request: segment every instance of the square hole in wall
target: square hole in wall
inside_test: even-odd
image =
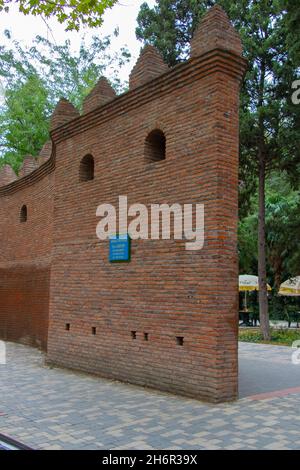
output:
[[[70,323],[66,323],[65,326],[65,330],[68,331],[70,330]]]
[[[147,341],[149,340],[149,334],[145,332],[144,335],[144,340]]]
[[[178,336],[177,335],[176,340],[177,345],[183,346],[184,342],[184,337],[180,336]]]
[[[131,335],[132,339],[136,339],[136,331],[131,331]]]
[[[92,334],[95,335],[96,335],[97,331],[96,327],[92,327]]]

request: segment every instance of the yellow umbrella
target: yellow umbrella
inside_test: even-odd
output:
[[[259,283],[258,276],[252,275],[240,275],[239,278],[239,291],[244,291],[245,293],[245,309],[247,309],[247,292],[250,291],[258,291],[259,289]],[[271,292],[272,289],[268,283],[267,286],[267,290]]]
[[[240,275],[239,278],[239,291],[252,291],[259,290],[259,287],[258,276],[252,275]],[[267,290],[271,292],[272,289],[268,283],[267,286]]]
[[[288,280],[281,284],[279,291],[279,295],[286,296],[300,296],[300,276],[299,276],[289,279],[288,279]]]

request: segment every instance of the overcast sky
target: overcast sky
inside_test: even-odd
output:
[[[138,56],[141,45],[136,39],[135,35],[136,21],[140,6],[145,0],[120,0],[120,3],[116,5],[105,13],[104,22],[101,28],[96,28],[90,29],[86,27],[81,29],[79,33],[75,32],[65,33],[63,26],[53,19],[47,23],[51,29],[51,33],[41,18],[30,16],[25,16],[19,12],[16,6],[12,6],[9,14],[1,12],[0,17],[1,44],[5,43],[3,36],[3,31],[8,28],[15,38],[27,45],[30,46],[34,37],[39,34],[52,40],[54,36],[55,43],[59,44],[69,37],[75,50],[79,46],[81,37],[85,34],[87,38],[93,35],[104,35],[111,34],[117,26],[120,32],[119,37],[113,39],[112,51],[117,51],[121,46],[127,45],[132,55],[130,63],[124,67],[120,76],[121,80],[126,80]],[[153,6],[156,0],[146,0],[149,6]]]

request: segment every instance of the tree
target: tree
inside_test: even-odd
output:
[[[275,290],[278,290],[280,285],[285,279],[295,276],[299,274],[300,254],[300,195],[299,190],[293,189],[286,173],[277,171],[273,171],[266,180],[266,232],[267,256],[268,262],[267,266],[269,279],[272,279]],[[241,272],[255,273],[255,267],[257,264],[257,253],[255,249],[255,233],[257,233],[258,223],[258,210],[257,195],[253,195],[252,199],[252,203],[249,215],[241,219],[239,223],[239,250],[240,266]]]
[[[266,183],[266,221],[267,267],[268,279],[273,288],[269,296],[269,302],[272,318],[291,320],[288,309],[295,310],[293,303],[293,298],[278,296],[278,291],[281,283],[286,280],[299,274],[300,256],[300,192],[293,189],[285,172],[273,171],[268,177]],[[258,225],[258,212],[257,195],[253,195],[251,199],[251,206],[248,215],[239,221],[239,250],[240,272],[256,273],[257,259],[257,252],[255,248],[255,237]],[[249,297],[255,313],[257,293]]]
[[[86,25],[89,27],[96,27],[101,25],[103,21],[103,15],[106,9],[111,8],[118,0],[63,0],[59,1],[49,0],[0,0],[0,12],[5,12],[9,13],[11,4],[17,3],[19,7],[19,11],[25,15],[30,14],[36,16],[42,16],[45,20],[54,17],[62,24],[66,24],[66,30],[79,30],[81,25]]]
[[[152,9],[146,2],[141,5],[137,20],[138,26],[136,30],[137,39],[155,46],[161,53],[165,61],[169,66],[173,66],[177,63],[188,58],[190,47],[190,40],[194,31],[205,11],[216,3],[214,0],[158,0]]]
[[[279,290],[280,285],[285,278],[296,276],[299,274],[298,269],[300,262],[300,194],[298,190],[293,190],[285,174],[274,173],[270,178],[267,186],[266,197],[266,231],[267,237],[268,259],[271,271],[274,278],[274,283],[276,290]]]
[[[31,75],[24,83],[18,82],[6,91],[6,100],[4,112],[0,114],[0,144],[3,164],[8,163],[17,171],[21,164],[25,155],[37,155],[39,151],[48,138],[48,131],[49,111],[51,107],[48,96],[48,92],[42,80],[36,75]]]
[[[292,58],[295,64],[299,68],[300,66],[300,30],[299,26],[300,22],[300,9],[298,3],[293,0],[282,0],[282,5],[286,10],[286,36],[287,44],[289,48]]]
[[[258,262],[260,322],[263,335],[266,340],[270,337],[267,293],[265,205],[265,184],[267,174],[275,168],[287,171],[289,176],[295,181],[299,180],[299,151],[298,144],[300,137],[299,114],[291,106],[291,89],[295,71],[291,52],[286,42],[287,24],[287,12],[281,1],[275,0],[239,0],[235,2],[221,0],[217,2],[224,8],[240,33],[244,46],[244,53],[249,62],[249,69],[242,89],[240,117],[241,127],[241,154],[240,177],[243,196],[241,200],[243,204],[258,185],[259,212],[258,235]],[[196,0],[158,0],[152,10],[143,3],[138,18],[137,37],[145,42],[155,45],[160,51],[167,62],[172,65],[184,59],[188,53],[191,36],[203,12],[215,2]],[[169,12],[165,23],[163,12]]]
[[[66,41],[63,45],[56,45],[44,38],[37,36],[31,48],[25,48],[11,38],[10,33],[6,31],[6,35],[10,42],[10,47],[0,46],[0,78],[5,84],[5,102],[0,108],[0,166],[10,162],[17,172],[26,154],[37,155],[42,146],[48,138],[49,120],[55,106],[60,97],[64,96],[80,109],[84,98],[94,86],[100,77],[104,75],[109,71],[112,85],[118,92],[123,91],[125,86],[119,78],[120,69],[129,60],[130,54],[126,48],[122,48],[119,53],[110,54],[111,37],[93,37],[89,46],[83,40],[77,55],[72,51],[70,41]]]

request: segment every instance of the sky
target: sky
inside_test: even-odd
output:
[[[122,0],[110,10],[107,10],[104,17],[104,22],[101,28],[96,28],[90,29],[84,26],[79,32],[65,32],[63,25],[61,25],[54,19],[48,20],[48,27],[40,17],[25,16],[19,12],[17,6],[13,4],[10,13],[0,12],[0,38],[2,44],[6,43],[3,32],[6,28],[11,31],[14,38],[21,42],[25,45],[30,46],[34,37],[37,35],[48,37],[50,41],[54,39],[57,44],[63,43],[67,38],[71,40],[72,46],[76,50],[79,46],[81,37],[85,35],[87,39],[94,35],[104,36],[112,33],[117,26],[119,29],[119,34],[118,38],[114,38],[112,44],[112,52],[117,51],[123,46],[127,45],[132,56],[130,62],[121,70],[120,75],[121,80],[127,80],[130,72],[136,61],[142,44],[135,38],[136,19],[141,5],[145,0]],[[153,7],[155,0],[146,0],[148,5]]]

